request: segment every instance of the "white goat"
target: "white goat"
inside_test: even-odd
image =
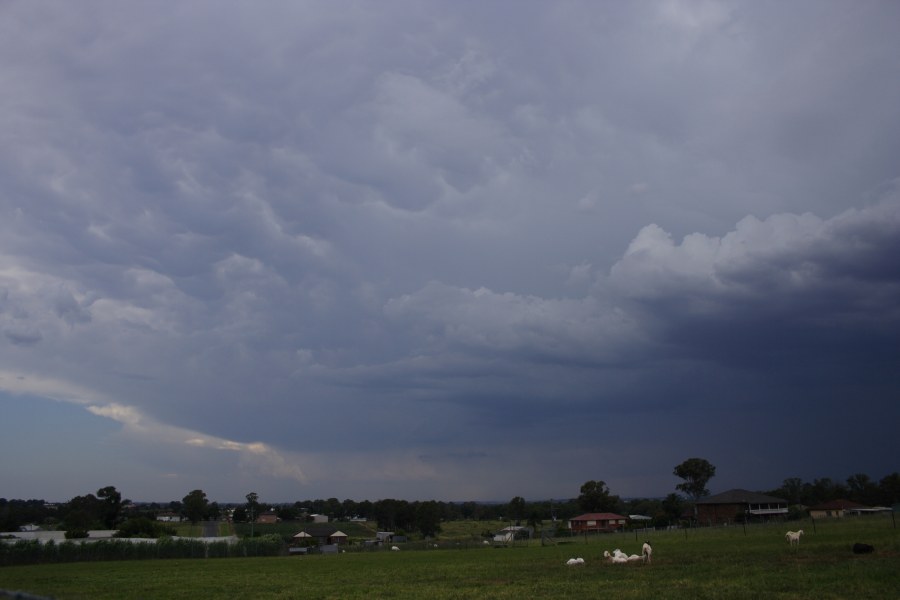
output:
[[[400,550],[399,547],[395,546],[392,546],[391,549],[393,551],[398,551]]]
[[[652,548],[648,540],[642,545],[642,558],[645,563],[650,563],[652,556]]]
[[[802,529],[795,532],[793,531],[788,531],[785,535],[786,540],[788,541],[791,546],[795,545],[795,544],[799,546],[800,538],[803,533],[804,533]]]
[[[615,564],[619,564],[628,562],[628,557],[618,549],[615,549],[611,555],[609,551],[604,551],[603,556],[611,563]]]
[[[579,557],[577,558],[571,558],[567,560],[566,564],[570,566],[577,565],[581,565],[585,564],[585,562],[583,558]]]

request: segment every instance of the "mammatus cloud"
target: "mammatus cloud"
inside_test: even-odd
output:
[[[232,500],[255,488],[288,499],[303,495],[457,497],[520,494],[567,495],[587,478],[632,484],[638,494],[670,490],[671,466],[653,458],[679,452],[720,462],[720,472],[807,475],[822,461],[841,469],[855,461],[822,441],[834,435],[878,440],[884,418],[866,425],[836,416],[849,397],[868,414],[894,414],[898,331],[897,160],[900,155],[900,67],[894,3],[794,2],[776,6],[758,2],[518,3],[515,12],[499,4],[412,2],[346,6],[317,0],[246,8],[199,0],[175,5],[12,2],[0,7],[0,352],[4,389],[20,400],[45,396],[85,408],[101,440],[86,451],[103,458],[106,442],[129,450],[108,455],[182,483],[193,478],[223,486]],[[776,439],[779,425],[812,415],[820,419],[796,448],[774,441],[764,456],[741,454],[737,438]],[[52,473],[53,460],[33,442],[32,463]],[[142,486],[144,473],[110,463]],[[880,469],[891,448],[867,456]],[[605,472],[585,474],[599,456]],[[783,417],[774,424],[760,405]]]

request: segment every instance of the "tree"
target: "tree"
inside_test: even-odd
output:
[[[515,496],[509,503],[508,505],[509,517],[517,522],[521,521],[524,518],[526,509],[526,503],[525,499],[519,496]]]
[[[251,526],[251,538],[254,537],[254,530],[253,526],[259,513],[259,508],[258,495],[256,492],[252,492],[246,495],[246,508],[248,516],[248,520]]]
[[[891,505],[900,501],[900,474],[894,472],[882,478],[879,483],[880,504],[887,505]]]
[[[419,530],[424,537],[432,537],[441,531],[440,520],[440,508],[438,502],[432,500],[419,503],[416,509],[416,524]]]
[[[709,491],[706,486],[708,482],[715,474],[716,468],[706,460],[701,458],[689,458],[674,468],[674,475],[684,480],[684,483],[676,485],[676,489],[683,492],[696,501],[705,496],[709,495]]]
[[[674,493],[670,493],[661,503],[661,508],[669,522],[673,522],[677,523],[680,519],[683,511],[682,500],[680,496]]]
[[[809,505],[813,505],[837,499],[846,498],[848,494],[848,490],[844,485],[834,481],[829,477],[814,479],[811,484],[804,484],[804,494],[803,503]]]
[[[182,499],[182,503],[184,514],[193,525],[204,518],[208,511],[209,505],[206,494],[200,488],[192,491]]]
[[[619,500],[618,496],[612,496],[604,481],[599,481],[589,480],[581,486],[578,501],[580,508],[585,512],[610,512],[615,510]]]
[[[861,473],[857,473],[847,479],[847,486],[851,500],[867,505],[873,505],[877,502],[879,494],[878,486],[872,481],[868,475]]]
[[[237,506],[234,510],[232,514],[232,518],[233,522],[238,523],[242,523],[247,522],[248,519],[246,507],[242,506]]]
[[[794,477],[785,479],[780,489],[780,493],[788,500],[789,504],[800,504],[803,490],[803,483],[801,478]]]
[[[114,529],[121,509],[122,501],[121,495],[114,486],[108,486],[97,490],[97,498],[103,500],[101,507],[101,517],[104,524],[108,529]]]
[[[73,498],[66,504],[62,520],[64,529],[72,531],[78,531],[80,537],[87,537],[87,530],[102,522],[102,509],[101,502],[92,494],[88,494],[84,496],[77,496]]]

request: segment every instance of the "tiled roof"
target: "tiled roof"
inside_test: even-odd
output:
[[[618,520],[625,519],[628,517],[612,513],[586,513],[570,519],[570,521],[585,521],[592,520],[596,521],[605,520]]]
[[[837,499],[814,506],[809,507],[809,510],[815,510],[819,511],[824,510],[847,510],[852,509],[867,508],[866,506],[855,502],[844,499]]]

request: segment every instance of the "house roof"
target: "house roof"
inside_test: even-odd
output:
[[[570,519],[570,521],[585,521],[620,520],[625,519],[627,517],[613,513],[605,512],[603,513],[586,513]]]
[[[698,500],[695,504],[787,504],[787,501],[784,499],[742,489],[733,489],[722,493],[706,497]]]
[[[809,507],[809,510],[815,510],[819,511],[824,510],[844,510],[866,508],[866,506],[855,502],[844,499],[837,499],[817,505]]]
[[[312,537],[329,537],[338,532],[337,528],[332,525],[323,523],[308,523],[300,533],[306,533]]]

